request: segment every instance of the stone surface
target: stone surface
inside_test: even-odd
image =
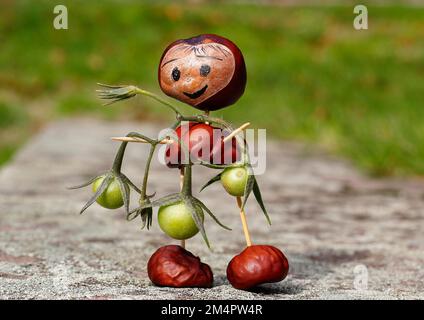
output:
[[[176,242],[162,234],[155,219],[153,229],[140,231],[140,221],[127,222],[122,209],[110,211],[93,204],[82,217],[77,213],[91,194],[89,188],[72,191],[66,189],[108,169],[118,146],[108,138],[136,130],[154,137],[160,127],[138,123],[111,123],[86,120],[69,120],[52,124],[27,144],[9,165],[0,171],[0,299],[120,299],[319,299],[387,299],[424,298],[424,183],[419,181],[376,180],[365,177],[343,162],[316,151],[308,151],[302,146],[286,143],[268,142],[266,175],[258,177],[273,224],[269,227],[254,200],[250,200],[247,207],[248,220],[254,243],[278,246],[290,260],[290,273],[284,282],[262,286],[250,292],[236,290],[229,285],[225,275],[227,263],[244,248],[244,240],[234,199],[226,194],[219,183],[198,195],[222,221],[233,228],[232,232],[221,229],[210,219],[206,219],[206,228],[214,249],[210,252],[199,235],[187,242],[187,248],[212,267],[216,279],[212,289],[180,289],[155,287],[148,280],[146,268],[148,258],[160,246]],[[155,161],[151,175],[151,192],[156,191],[158,196],[177,191],[179,187],[178,170],[166,168]],[[148,146],[137,144],[129,146],[124,166],[124,171],[139,185]],[[196,190],[217,172],[197,167],[194,172]],[[362,272],[366,266],[368,287],[361,286]]]

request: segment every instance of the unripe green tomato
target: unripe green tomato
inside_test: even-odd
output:
[[[123,197],[119,186],[119,182],[115,179],[112,179],[105,191],[97,198],[96,202],[100,205],[105,208],[111,209],[115,209],[120,208],[123,204]],[[94,181],[92,189],[94,193],[96,192],[102,183],[105,177],[101,177]]]
[[[158,213],[158,219],[159,225],[163,232],[169,236],[175,239],[182,240],[188,239],[192,237],[197,234],[199,230],[197,227],[189,209],[184,202],[178,202],[180,203],[160,207]],[[203,210],[197,205],[196,208],[201,214],[202,222],[204,218]]]
[[[229,168],[225,169],[221,175],[221,182],[226,191],[231,195],[236,196],[243,196],[244,194],[245,188],[247,181],[248,176],[247,171],[244,167],[237,167],[235,168]]]

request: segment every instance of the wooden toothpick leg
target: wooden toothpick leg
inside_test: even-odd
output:
[[[243,208],[242,210],[242,198],[238,196],[237,199],[237,204],[240,210],[240,216],[242,223],[243,231],[244,233],[247,246],[251,246],[252,244],[250,234],[248,228],[246,217],[244,210]]]
[[[180,189],[181,191],[183,187],[184,175],[184,168],[182,165],[180,168]],[[181,240],[181,248],[182,246],[185,250],[185,242],[186,242],[185,240]]]

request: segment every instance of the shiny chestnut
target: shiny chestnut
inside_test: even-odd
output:
[[[253,245],[248,247],[230,261],[227,268],[227,277],[232,286],[238,289],[247,290],[260,284],[274,282],[278,282],[282,280],[287,276],[289,268],[288,260],[282,252],[276,247],[268,245]]]
[[[230,40],[214,34],[204,34],[191,38],[178,40],[170,44],[165,50],[160,60],[158,72],[158,78],[160,86],[163,92],[168,95],[201,110],[217,110],[235,103],[243,95],[246,84],[246,67],[242,53],[238,47]]]
[[[211,287],[213,283],[213,274],[210,267],[206,264],[201,262],[199,258],[193,255],[192,253],[177,245],[168,245],[160,248],[151,256],[148,262],[148,275],[150,279],[155,285],[173,287]]]

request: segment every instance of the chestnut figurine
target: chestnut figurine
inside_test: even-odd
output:
[[[167,146],[165,152],[165,162],[170,168],[180,168],[180,193],[170,195],[148,202],[152,196],[147,196],[147,181],[152,157],[158,144],[169,143],[149,138],[140,133],[132,132],[123,137],[112,138],[122,142],[112,168],[101,187],[105,190],[112,179],[119,179],[123,198],[129,200],[129,189],[131,187],[140,193],[139,207],[129,213],[129,201],[125,205],[128,221],[140,216],[148,227],[152,220],[152,207],[160,205],[159,214],[164,206],[179,206],[180,202],[184,202],[184,215],[194,219],[185,221],[188,232],[183,235],[172,232],[171,228],[165,228],[166,233],[181,241],[181,246],[170,245],[159,248],[148,261],[148,275],[152,282],[159,286],[182,287],[211,287],[213,283],[213,275],[209,266],[185,249],[185,241],[196,231],[200,231],[207,245],[209,244],[203,225],[203,212],[209,213],[216,222],[225,228],[202,202],[192,195],[192,166],[196,164],[205,165],[208,161],[212,167],[221,168],[213,165],[229,164],[243,160],[236,168],[227,168],[208,182],[202,189],[214,182],[221,180],[227,192],[236,197],[247,248],[231,260],[227,268],[227,276],[230,282],[235,288],[248,289],[263,283],[282,281],[287,275],[289,267],[287,259],[279,249],[266,245],[252,245],[245,212],[245,202],[252,191],[269,223],[270,223],[256,179],[247,177],[252,172],[248,157],[241,157],[241,151],[245,150],[246,141],[240,141],[234,137],[247,127],[249,122],[234,130],[225,121],[209,116],[209,111],[219,110],[235,103],[243,95],[246,85],[246,68],[243,56],[239,48],[230,40],[214,34],[204,34],[190,38],[174,41],[163,51],[158,68],[158,79],[161,90],[167,95],[205,112],[201,116],[185,116],[169,103],[156,95],[132,85],[126,86],[100,85],[104,88],[97,91],[102,99],[109,100],[108,104],[131,98],[139,94],[150,97],[170,108],[176,114],[176,121],[170,128],[176,128],[175,136],[169,138],[176,139]],[[127,142],[143,142],[151,145],[141,191],[120,171]],[[83,208],[81,213],[103,194],[98,190]],[[235,170],[243,175],[228,175]],[[187,155],[182,153],[190,152],[190,159],[185,159]],[[234,187],[226,187],[228,180]],[[81,186],[87,186],[98,177]],[[183,128],[184,122],[188,122],[187,128]],[[221,133],[218,138],[212,133]],[[175,210],[179,215],[182,210]],[[231,133],[225,131],[231,128]]]
[[[250,245],[238,255],[233,258],[228,265],[227,270],[227,277],[232,286],[238,289],[247,290],[260,284],[274,282],[278,282],[282,280],[287,276],[289,268],[288,260],[278,248],[268,245]]]
[[[158,74],[158,78],[161,89],[165,94],[201,110],[212,111],[220,109],[235,103],[243,95],[246,84],[246,68],[243,56],[239,48],[231,41],[223,37],[212,34],[203,34],[191,38],[178,40],[170,44],[165,50],[160,60]]]
[[[176,245],[168,245],[160,248],[152,255],[148,262],[148,275],[150,279],[155,285],[173,287],[212,287],[213,281],[213,274],[209,265],[201,262],[199,258],[194,255],[180,246]]]

